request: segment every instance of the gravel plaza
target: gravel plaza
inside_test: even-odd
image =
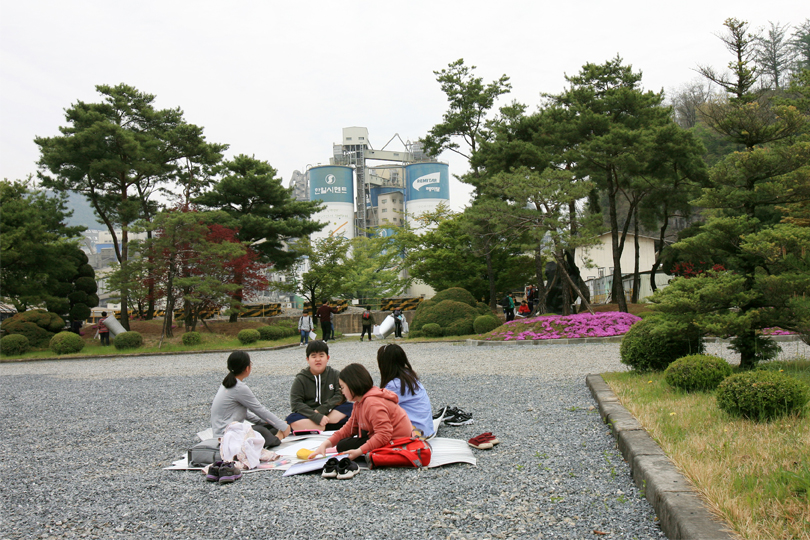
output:
[[[619,343],[565,345],[477,347],[449,343],[403,344],[430,395],[434,410],[450,404],[474,413],[474,425],[440,428],[439,436],[465,440],[489,430],[503,442],[491,450],[474,450],[479,465],[456,464],[429,470],[387,469],[364,471],[349,481],[326,480],[316,474],[282,477],[279,471],[254,472],[229,485],[210,484],[198,472],[162,470],[198,440],[194,433],[209,427],[209,406],[224,375],[227,352],[0,364],[3,461],[1,538],[222,538],[247,536],[261,538],[592,538],[603,531],[610,538],[663,538],[653,510],[632,481],[608,427],[602,422],[584,380],[587,373],[626,370],[619,360]],[[289,412],[289,390],[294,376],[305,364],[303,347],[251,352],[255,370],[246,382],[265,406],[282,417]],[[330,343],[331,366],[338,369],[354,361],[367,365],[377,383],[376,342],[362,343],[353,338]],[[733,355],[721,345],[711,344],[708,349],[734,362]],[[804,345],[783,344],[787,354],[808,354]]]

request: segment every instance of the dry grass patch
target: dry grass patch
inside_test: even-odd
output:
[[[663,380],[663,374],[612,373],[603,375],[625,407],[632,412],[677,466],[692,482],[715,512],[743,538],[758,539],[809,539],[810,535],[810,417],[807,408],[802,416],[787,416],[769,423],[759,423],[731,417],[717,407],[713,393],[685,393],[672,388]],[[810,379],[810,361],[785,363],[785,370],[804,380]]]

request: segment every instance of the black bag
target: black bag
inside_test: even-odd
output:
[[[218,439],[214,438],[201,441],[188,450],[187,454],[189,467],[203,467],[220,460],[220,444]]]

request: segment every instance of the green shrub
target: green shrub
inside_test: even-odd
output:
[[[421,331],[425,336],[430,337],[439,337],[443,335],[443,330],[438,324],[434,323],[428,323],[422,327]]]
[[[31,347],[36,348],[43,348],[47,347],[55,332],[61,331],[65,326],[64,320],[55,313],[39,309],[18,313],[2,322],[1,329],[10,335],[16,334],[25,336],[28,340]]]
[[[491,331],[498,327],[502,324],[500,320],[495,315],[490,314],[488,315],[482,315],[478,317],[474,320],[474,329],[475,333],[480,334],[486,333]]]
[[[445,300],[435,304],[431,305],[422,310],[418,310],[410,326],[414,330],[421,330],[424,325],[430,323],[435,323],[444,328],[447,328],[457,321],[465,319],[469,320],[471,329],[474,320],[478,315],[477,310],[470,305],[452,300]]]
[[[67,297],[70,302],[74,304],[82,303],[86,303],[89,295],[86,292],[77,290],[78,291],[71,292]]]
[[[30,344],[28,340],[24,335],[18,334],[11,334],[3,337],[0,341],[0,351],[6,355],[22,355],[30,349]]]
[[[423,335],[425,335],[423,331],[409,330],[408,335],[409,338],[420,338],[425,336]]]
[[[202,337],[200,333],[195,331],[191,331],[183,334],[182,337],[182,341],[183,345],[190,346],[197,345],[202,343]]]
[[[95,279],[91,277],[80,277],[75,280],[74,285],[75,290],[85,291],[88,294],[93,294],[97,293],[98,288]]]
[[[76,303],[70,310],[69,314],[70,320],[78,320],[82,321],[86,320],[90,317],[92,313],[90,308],[87,304],[83,303]]]
[[[11,321],[8,319],[2,323],[2,329],[9,335],[20,335],[25,337],[28,341],[31,347],[36,348],[43,348],[47,346],[55,332],[50,332],[39,326],[34,323],[21,321]]]
[[[666,382],[674,387],[689,391],[714,390],[724,379],[732,374],[732,368],[725,360],[719,357],[707,355],[691,355],[677,359],[666,368],[664,375]]]
[[[477,304],[477,308],[478,312],[482,315],[493,315],[492,311],[488,305],[482,302],[478,302]]]
[[[287,328],[293,328],[297,331],[297,320],[287,319],[281,319],[283,320],[278,320],[274,322],[274,326],[279,326]]]
[[[444,336],[459,336],[474,334],[474,319],[459,319],[444,328]]]
[[[243,329],[238,333],[237,338],[242,344],[251,344],[257,342],[260,338],[260,334],[258,330],[252,329]]]
[[[287,335],[287,328],[279,326],[264,326],[257,329],[259,333],[261,340],[269,341],[281,339]]]
[[[810,390],[806,384],[784,373],[766,370],[756,370],[733,375],[724,380],[718,387],[716,396],[718,405],[721,409],[734,416],[739,416],[754,420],[761,421],[767,420],[787,414],[800,413],[810,398]]]
[[[113,343],[116,349],[120,350],[129,349],[136,349],[143,345],[143,339],[141,334],[135,331],[126,331],[115,336]]]
[[[297,324],[296,322],[296,326],[282,327],[283,328],[285,332],[285,336],[298,336],[300,333],[298,329],[297,328]]]
[[[627,333],[623,337],[620,348],[621,362],[638,371],[660,371],[666,369],[668,365],[677,359],[692,354],[702,354],[704,349],[700,330],[693,326],[679,325],[660,317],[648,317],[631,326]]]
[[[69,354],[78,352],[83,349],[85,344],[83,340],[79,335],[72,332],[64,331],[55,335],[50,341],[50,349],[57,354]]]
[[[86,277],[95,278],[95,272],[93,268],[90,264],[85,263],[79,266],[77,270],[77,275],[80,277]]]

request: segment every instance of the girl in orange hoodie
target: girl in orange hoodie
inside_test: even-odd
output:
[[[325,455],[326,449],[335,445],[338,452],[348,452],[349,459],[353,460],[370,451],[386,445],[392,440],[403,437],[410,437],[413,429],[407,414],[398,404],[398,396],[391,391],[374,386],[372,377],[364,366],[355,363],[347,366],[340,372],[339,379],[341,390],[346,400],[354,403],[352,415],[344,426],[321,445],[309,458],[312,459],[319,455]]]

